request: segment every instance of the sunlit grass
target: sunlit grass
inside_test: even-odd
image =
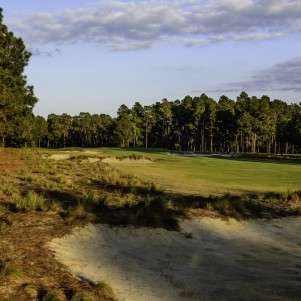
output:
[[[148,152],[146,156],[153,157],[153,162],[150,164],[136,163],[134,164],[115,161],[112,165],[138,177],[146,179],[154,183],[159,184],[166,189],[175,192],[204,195],[215,194],[222,194],[227,192],[234,193],[259,192],[266,192],[270,191],[283,192],[290,190],[297,190],[301,188],[301,168],[300,164],[294,164],[289,162],[273,160],[269,161],[262,160],[238,158],[191,157],[185,157],[175,156],[168,153],[169,152]],[[104,152],[108,155],[121,156],[129,153],[129,150],[113,149],[106,148]]]

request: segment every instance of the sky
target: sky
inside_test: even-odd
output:
[[[39,100],[34,109],[34,114],[46,117],[52,113],[58,114],[67,113],[73,116],[83,112],[94,114],[110,114],[113,118],[122,103],[131,108],[136,101],[144,105],[149,105],[166,98],[171,101],[183,99],[186,95],[198,96],[204,93],[217,101],[221,95],[225,95],[234,100],[243,90],[251,96],[267,95],[272,99],[280,99],[289,103],[301,103],[301,0],[127,0],[123,1],[117,0],[0,0],[0,5],[3,9],[3,22],[17,36],[22,38],[32,56],[25,70],[29,85],[33,85],[35,93]]]

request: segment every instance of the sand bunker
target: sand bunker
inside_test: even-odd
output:
[[[86,161],[90,163],[95,163],[101,160],[100,159],[100,158],[88,157]]]
[[[53,154],[49,156],[45,156],[44,158],[47,158],[55,160],[67,160],[71,158],[71,154],[72,156],[91,155],[97,155],[101,153],[101,152],[86,150],[81,152],[77,151],[67,151],[63,153]],[[91,157],[87,157],[87,161],[90,163],[94,163],[100,160],[100,158]]]
[[[152,161],[148,159],[143,159],[145,158],[134,160],[135,159],[126,158],[121,160],[115,157],[110,157],[102,159],[102,162],[110,164],[119,163],[117,164],[124,163],[129,163],[133,164],[137,163],[141,164],[142,163],[152,163]]]
[[[108,281],[115,289],[118,300],[135,301],[142,301],[211,300],[300,300],[301,292],[301,218],[290,218],[267,221],[249,221],[241,223],[234,221],[229,222],[207,218],[181,222],[182,233],[168,231],[161,229],[112,228],[105,225],[89,225],[84,228],[76,228],[73,234],[59,239],[54,239],[48,246],[56,252],[57,259],[68,266],[75,275],[84,277],[96,282],[100,280]]]
[[[49,158],[55,160],[66,160],[70,158],[70,154],[66,153],[62,154],[54,154],[46,158]]]
[[[103,152],[98,151],[84,150],[84,151],[80,153],[82,153],[86,155],[86,154],[95,155],[101,154]]]

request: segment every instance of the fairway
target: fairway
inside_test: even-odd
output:
[[[118,157],[136,154],[142,155],[152,160],[151,164],[146,164],[138,160],[134,162],[125,162],[117,160],[109,163],[117,168],[143,179],[153,182],[162,186],[166,190],[178,193],[203,195],[216,194],[220,194],[228,192],[233,193],[281,192],[297,190],[301,189],[301,166],[298,162],[274,160],[235,158],[205,157],[188,157],[176,156],[165,151],[149,150],[145,152],[143,150],[108,148],[103,148],[99,150],[106,156],[114,156]]]

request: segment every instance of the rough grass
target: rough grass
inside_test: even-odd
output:
[[[16,207],[17,211],[43,211],[45,208],[45,200],[44,196],[37,193],[32,190],[29,190],[23,198],[19,199],[16,203]]]

